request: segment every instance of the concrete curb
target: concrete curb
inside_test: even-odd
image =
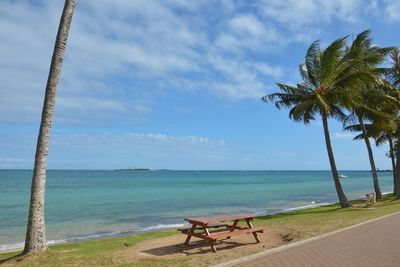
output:
[[[263,251],[250,255],[246,256],[227,262],[218,264],[212,266],[217,267],[227,267],[234,266],[237,264],[246,262],[255,259],[282,251],[305,244],[331,236],[341,232],[349,230],[357,227],[363,225],[377,221],[394,215],[400,214],[400,212],[397,212],[389,214],[380,217],[363,222],[353,225],[331,232],[314,237],[303,240],[289,244]]]

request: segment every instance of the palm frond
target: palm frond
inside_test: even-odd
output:
[[[346,43],[347,36],[346,36],[336,40],[326,48],[323,52],[321,56],[321,73],[320,77],[321,81],[319,82],[323,83],[330,82],[335,76],[335,72],[334,70],[338,67],[341,57],[344,52],[344,50]]]
[[[305,62],[305,67],[307,71],[307,75],[308,79],[307,79],[314,87],[318,87],[320,79],[319,80],[320,66],[320,52],[321,54],[320,43],[318,39],[311,44],[306,53]]]

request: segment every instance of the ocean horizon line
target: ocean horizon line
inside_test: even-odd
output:
[[[71,169],[60,169],[56,168],[52,169],[48,168],[47,171],[295,171],[293,172],[304,171],[332,171],[329,169],[177,169],[153,168],[155,169],[150,168],[147,170],[136,170],[133,167],[132,170],[122,168],[110,169]],[[0,168],[0,171],[14,171],[12,170],[21,171],[33,171],[33,169],[25,168]],[[341,171],[370,171],[370,169],[338,169],[339,173]],[[378,169],[384,171],[388,170],[391,171],[391,169]]]

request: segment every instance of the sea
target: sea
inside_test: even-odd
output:
[[[157,171],[49,170],[47,173],[46,200],[45,204],[47,237],[50,244],[66,242],[70,242],[174,228],[183,226],[185,217],[229,213],[249,212],[262,215],[338,202],[330,171],[179,171],[163,170]],[[0,170],[0,251],[22,247],[25,236],[32,174],[32,170]],[[349,199],[357,199],[374,190],[370,171],[340,171],[340,174],[347,177],[341,179],[345,192]],[[393,188],[393,173],[380,172],[378,177],[383,192],[391,192]]]

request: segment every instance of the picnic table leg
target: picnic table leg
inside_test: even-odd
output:
[[[239,221],[240,220],[234,220],[234,222],[231,229],[230,228],[230,232],[233,232]],[[232,238],[230,237],[230,236],[226,238],[228,239]]]
[[[215,245],[213,241],[208,241],[211,248],[214,253],[218,252],[217,251]],[[206,225],[204,228],[204,230],[207,236],[211,236],[210,235],[209,231]]]
[[[193,224],[191,228],[189,233],[188,234],[188,235],[184,244],[187,245],[188,245],[193,233],[194,233],[195,230],[197,226],[196,224]]]
[[[254,228],[250,221],[252,219],[246,218],[248,219],[245,219],[247,224],[250,228]],[[260,243],[261,242],[259,238],[258,237],[256,232],[254,232],[252,233],[257,242],[258,243]]]

